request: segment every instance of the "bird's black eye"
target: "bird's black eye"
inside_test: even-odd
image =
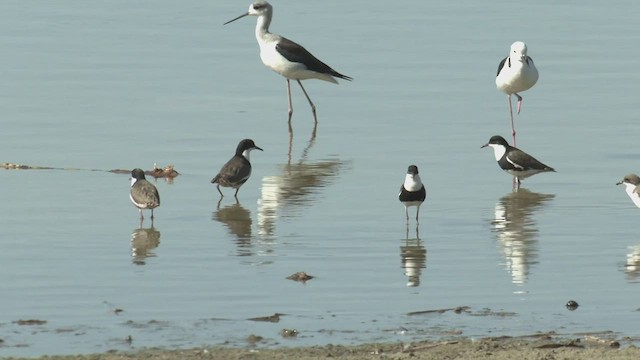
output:
[[[256,3],[258,4],[254,4],[253,7],[255,10],[259,10],[265,7],[267,5],[263,3]]]

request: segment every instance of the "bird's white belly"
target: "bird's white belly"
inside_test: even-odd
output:
[[[415,192],[420,190],[423,186],[420,180],[417,181],[409,175],[407,175],[407,176],[403,185],[403,186],[407,191],[411,192]]]
[[[534,169],[530,170],[520,171],[510,170],[506,170],[509,174],[522,180],[526,178],[539,173],[543,171],[541,170]]]
[[[290,61],[283,56],[275,49],[275,45],[269,44],[260,47],[260,57],[264,65],[286,78],[295,80],[318,79],[336,83],[338,82],[328,74],[323,74],[313,71],[308,70],[304,64]]]
[[[526,91],[536,84],[539,76],[536,68],[514,61],[511,68],[505,68],[496,78],[496,84],[499,90],[500,90],[507,94],[511,94]]]

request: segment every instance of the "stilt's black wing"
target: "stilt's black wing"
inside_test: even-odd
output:
[[[506,61],[508,58],[509,57],[505,57],[500,63],[497,71],[497,75],[496,75],[497,77],[504,66]]]
[[[318,59],[300,45],[286,38],[281,38],[281,40],[276,43],[276,50],[289,61],[304,64],[309,70],[317,72],[329,74],[333,76],[350,81],[352,78],[348,76],[341,74],[334,70],[329,66]]]

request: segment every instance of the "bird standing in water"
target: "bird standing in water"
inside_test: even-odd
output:
[[[508,98],[513,141],[513,146],[516,146],[516,134],[513,117],[511,95],[517,96],[517,113],[520,113],[522,101],[522,97],[518,93],[528,90],[535,85],[538,79],[539,75],[532,58],[527,55],[527,47],[525,43],[520,41],[515,41],[511,46],[509,55],[500,62],[495,82],[498,89],[507,94]]]
[[[484,144],[481,148],[492,147],[494,151],[495,158],[500,168],[514,177],[514,188],[519,188],[521,180],[536,174],[543,172],[555,172],[554,169],[542,163],[530,155],[519,149],[509,145],[507,141],[502,136],[496,135],[491,137],[488,143]]]
[[[250,161],[250,152],[257,149],[262,151],[263,149],[255,145],[254,141],[250,139],[243,139],[238,145],[234,156],[226,163],[222,167],[219,172],[211,181],[211,183],[217,183],[217,189],[222,197],[224,196],[219,186],[235,188],[236,190],[234,196],[237,200],[237,195],[240,187],[248,180],[251,174],[252,168]]]
[[[130,198],[133,204],[139,209],[141,222],[144,218],[142,209],[151,209],[151,220],[153,221],[154,217],[153,213],[153,209],[160,206],[160,197],[157,189],[155,186],[145,179],[145,175],[142,169],[137,168],[132,170],[130,179],[131,183]]]
[[[408,168],[403,185],[400,187],[399,199],[405,207],[405,209],[407,224],[409,221],[408,208],[412,206],[417,206],[416,217],[416,222],[418,222],[419,209],[426,197],[426,190],[419,176],[417,165],[410,165]]]
[[[311,107],[315,123],[317,122],[316,108],[303,86],[300,80],[313,79],[319,79],[337,84],[336,78],[352,81],[351,77],[341,74],[315,57],[300,45],[284,37],[269,32],[269,27],[273,14],[273,6],[265,1],[256,1],[250,5],[249,11],[225,23],[225,25],[246,16],[258,16],[255,32],[256,38],[260,48],[260,57],[264,65],[286,78],[288,101],[288,120],[290,124],[293,111],[290,86],[290,80],[296,80],[300,86]]]

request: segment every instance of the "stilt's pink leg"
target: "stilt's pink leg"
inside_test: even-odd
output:
[[[522,100],[524,99],[518,94],[517,93],[513,94],[517,97],[517,113],[519,114],[521,110]]]
[[[513,146],[516,147],[516,133],[514,123],[512,107],[511,96],[512,95],[508,95],[509,108],[512,130]]]
[[[314,104],[308,95],[302,84],[300,80],[297,80],[301,88],[311,107],[314,118],[314,122],[317,124],[316,108]]]
[[[288,120],[290,126],[293,111],[292,106],[292,102],[290,86],[290,81],[287,77],[286,82],[287,86],[288,102]]]

